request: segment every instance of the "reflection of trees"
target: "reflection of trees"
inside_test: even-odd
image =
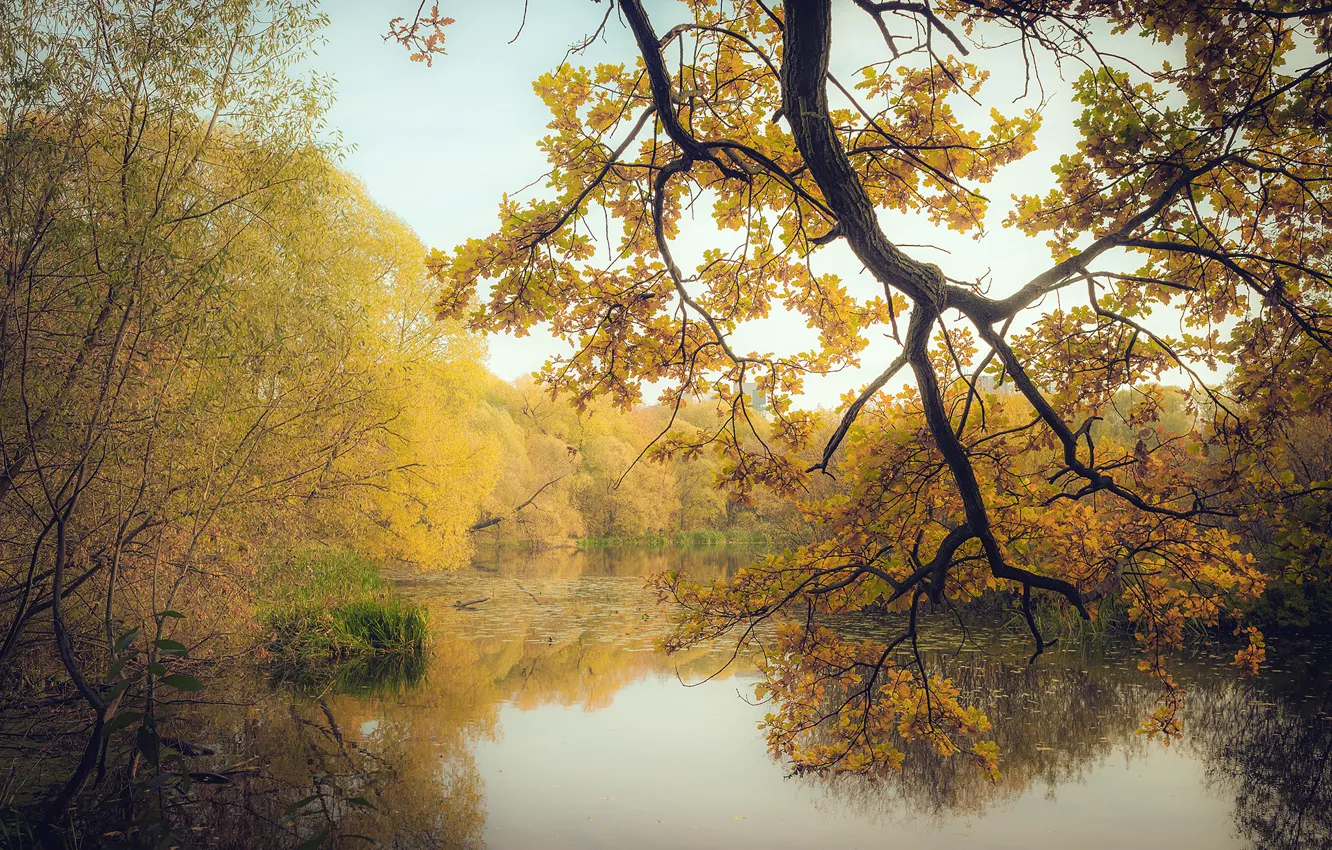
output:
[[[1191,699],[1192,717],[1191,745],[1206,762],[1209,781],[1235,796],[1234,818],[1238,831],[1263,850],[1300,850],[1317,847],[1332,847],[1332,720],[1327,715],[1332,706],[1325,691],[1308,699],[1289,700],[1262,687],[1230,682],[1198,691]],[[1308,683],[1325,686],[1327,682],[1315,680]]]
[[[196,720],[213,755],[195,760],[197,768],[229,775],[232,781],[197,793],[195,804],[181,807],[173,817],[179,834],[211,834],[210,846],[247,847],[291,846],[328,829],[328,847],[368,846],[358,835],[398,848],[476,847],[484,825],[483,786],[468,749],[470,735],[489,731],[483,723],[474,730],[457,724],[450,715],[463,700],[454,700],[443,714],[402,705],[397,698],[365,700],[346,695],[311,698],[281,694],[257,695],[250,705],[231,708],[212,706]],[[463,697],[462,690],[449,686],[454,697]]]
[[[833,775],[806,779],[825,787],[831,799],[862,816],[892,818],[908,815],[940,820],[956,814],[976,814],[1042,784],[1050,789],[1079,780],[1113,754],[1139,756],[1159,745],[1136,733],[1157,692],[1121,661],[1079,658],[1075,653],[1049,653],[1030,668],[999,653],[968,652],[953,657],[941,651],[927,657],[991,718],[1001,753],[1002,778],[993,785],[969,762],[941,758],[919,742],[906,745],[903,769],[866,776]],[[1236,830],[1256,848],[1286,850],[1332,846],[1332,702],[1317,654],[1282,660],[1284,667],[1255,682],[1240,681],[1231,668],[1177,661],[1187,696],[1183,743],[1188,753],[1202,761],[1213,789],[1233,795]]]
[[[1151,689],[1141,687],[1119,666],[1086,663],[1074,653],[1051,652],[1033,667],[998,650],[993,654],[972,650],[954,656],[946,652],[926,653],[927,665],[943,672],[961,691],[960,698],[981,708],[993,723],[993,735],[1001,754],[1001,777],[992,784],[971,761],[941,758],[925,741],[907,741],[902,747],[905,757],[900,771],[887,768],[868,776],[840,775],[811,776],[808,780],[825,786],[832,798],[863,816],[891,818],[907,814],[937,821],[956,814],[978,814],[1000,802],[1017,797],[1039,783],[1051,788],[1077,780],[1113,753],[1134,752],[1148,743],[1134,732],[1151,700]]]
[[[1002,776],[995,785],[965,759],[941,759],[922,742],[907,743],[902,770],[870,776],[808,780],[825,784],[833,800],[867,816],[923,815],[938,820],[954,814],[974,814],[1042,786],[1051,789],[1080,780],[1112,756],[1137,757],[1160,745],[1136,733],[1161,691],[1126,659],[1053,650],[1028,667],[1025,643],[1005,644],[1002,634],[977,634],[985,649],[948,647],[926,651],[926,664],[951,679],[965,703],[978,705],[993,722],[993,735],[1000,748]],[[607,705],[619,689],[644,676],[673,670],[678,663],[687,682],[716,671],[727,655],[719,649],[668,658],[646,651],[664,627],[630,582],[597,579],[604,571],[590,566],[579,581],[551,580],[529,584],[498,575],[494,599],[475,615],[451,614],[444,630],[470,636],[441,653],[440,662],[485,671],[468,695],[494,705],[508,700],[524,709],[552,703],[595,709]],[[1212,780],[1234,788],[1237,827],[1258,846],[1278,849],[1332,845],[1329,811],[1332,807],[1332,721],[1318,720],[1310,706],[1332,711],[1332,692],[1320,676],[1321,660],[1308,654],[1280,660],[1280,669],[1261,680],[1261,693],[1238,684],[1235,671],[1219,659],[1176,659],[1173,665],[1187,693],[1184,746],[1204,760]],[[500,568],[511,576],[522,575],[518,566]],[[527,590],[507,589],[514,580]]]
[[[636,680],[681,665],[686,676],[716,669],[717,658],[701,650],[688,657],[667,659],[652,651],[631,651],[592,632],[554,641],[542,627],[514,621],[502,636],[468,638],[447,627],[439,631],[433,660],[425,680],[412,690],[392,694],[371,687],[367,694],[332,694],[322,698],[258,692],[236,693],[236,706],[210,706],[188,721],[197,730],[191,737],[217,752],[196,761],[195,769],[230,774],[232,783],[200,792],[198,804],[182,808],[176,817],[179,832],[216,834],[222,846],[255,847],[292,845],[328,827],[330,847],[365,845],[353,836],[364,835],[390,847],[479,847],[485,820],[483,784],[470,753],[475,740],[496,736],[499,707],[509,703],[526,710],[553,703],[595,710],[609,705],[617,691]],[[294,803],[313,796],[289,825],[285,811]]]
[[[560,641],[548,640],[544,630],[525,624],[514,626],[519,637],[468,642],[455,639],[475,653],[475,663],[484,681],[477,692],[484,693],[492,706],[508,702],[525,711],[546,705],[578,706],[591,712],[609,706],[619,690],[647,676],[678,669],[686,679],[712,673],[722,662],[719,652],[702,650],[668,659],[642,645],[635,651],[623,643],[606,640],[596,633],[588,631]]]
[[[554,646],[578,639],[607,641],[636,652],[651,650],[670,630],[670,615],[633,576],[669,569],[708,570],[720,576],[743,554],[724,553],[716,546],[704,552],[684,554],[671,550],[641,551],[629,558],[603,552],[524,553],[520,556],[509,553],[475,572],[406,575],[398,577],[402,591],[431,609],[439,631],[486,642],[496,639],[539,642]],[[461,612],[452,603],[462,600],[483,600]],[[663,669],[673,669],[675,657],[655,662]]]
[[[258,766],[258,772],[236,774],[234,786],[210,791],[208,805],[181,814],[188,826],[235,837],[236,846],[290,846],[332,819],[332,837],[357,832],[398,847],[479,846],[485,819],[484,787],[471,756],[473,743],[499,735],[499,710],[508,704],[526,710],[554,704],[594,711],[608,706],[621,689],[645,677],[675,674],[694,682],[723,666],[731,645],[666,657],[650,650],[663,627],[638,583],[591,573],[578,580],[486,575],[435,596],[436,648],[425,682],[410,691],[331,695],[322,700],[269,694],[235,695],[238,703],[256,702],[254,707],[216,707],[198,722],[208,732],[190,737],[219,751],[203,767]],[[905,814],[935,820],[978,813],[1028,792],[1082,781],[1112,757],[1137,758],[1160,746],[1135,733],[1160,691],[1126,661],[1052,650],[1029,668],[1024,643],[1005,647],[1002,635],[986,634],[983,652],[971,647],[925,648],[926,664],[951,679],[963,700],[979,706],[993,722],[1003,776],[993,785],[967,760],[941,759],[920,742],[905,744],[903,769],[872,776],[801,780],[820,783],[830,802],[863,817],[895,819]],[[1332,843],[1331,792],[1332,724],[1314,715],[1332,705],[1313,660],[1303,681],[1286,659],[1282,672],[1253,685],[1238,685],[1234,670],[1220,663],[1177,660],[1174,668],[1188,695],[1183,741],[1187,753],[1203,760],[1215,789],[1234,795],[1236,826],[1257,847],[1291,850]],[[320,791],[293,829],[282,825],[285,806]],[[491,595],[490,601],[464,612],[448,604],[452,599]],[[373,810],[347,801],[363,795]]]
[[[498,549],[483,554],[477,562],[480,569],[506,577],[538,576],[543,579],[588,576],[629,576],[646,577],[670,570],[686,573],[699,579],[723,578],[752,563],[756,552],[754,548],[741,545],[719,545],[697,548],[675,547],[650,548],[636,547],[611,547],[587,550],[554,549],[534,552],[520,549]]]

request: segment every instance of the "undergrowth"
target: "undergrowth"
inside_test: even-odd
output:
[[[331,549],[310,551],[275,564],[262,574],[258,613],[270,666],[278,678],[299,683],[322,684],[331,681],[341,689],[373,687],[382,680],[392,683],[409,683],[420,678],[429,641],[429,622],[425,607],[397,598],[374,563],[348,550]]]

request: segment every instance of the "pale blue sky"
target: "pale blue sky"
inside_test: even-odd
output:
[[[544,160],[534,144],[544,133],[548,115],[530,86],[535,77],[557,66],[569,45],[596,26],[605,7],[585,0],[532,1],[521,39],[509,45],[523,18],[523,0],[490,0],[484,3],[441,2],[441,12],[458,19],[447,31],[447,54],[429,66],[409,61],[405,48],[381,38],[391,17],[414,15],[416,4],[408,0],[333,0],[322,5],[331,18],[324,44],[309,65],[336,77],[337,99],[327,119],[352,149],[343,164],[365,182],[375,200],[407,220],[428,246],[448,249],[468,238],[493,231],[501,194],[518,191],[544,171]],[[489,340],[491,369],[510,380],[535,369],[560,347],[545,334],[535,333],[527,338],[497,337]]]
[[[467,238],[492,232],[500,195],[522,189],[544,171],[545,163],[534,143],[544,134],[548,115],[532,90],[531,80],[558,65],[569,45],[595,27],[606,7],[586,0],[531,2],[522,36],[510,45],[523,16],[523,0],[496,0],[486,3],[441,2],[441,13],[458,19],[447,31],[448,55],[437,58],[432,67],[408,61],[406,50],[381,38],[391,17],[415,13],[412,0],[336,1],[323,5],[331,20],[324,43],[309,65],[336,77],[337,98],[328,119],[351,149],[343,164],[363,180],[376,201],[403,217],[429,246],[447,249]],[[884,227],[898,243],[933,243],[951,251],[913,250],[919,258],[937,262],[953,277],[972,278],[991,270],[996,295],[1013,290],[1051,262],[1043,238],[1031,240],[1000,226],[1011,194],[1044,191],[1051,186],[1050,164],[1074,144],[1067,84],[1048,67],[1044,76],[1049,103],[1036,154],[1008,169],[984,191],[993,200],[986,237],[978,242],[898,214],[884,214]],[[508,380],[535,369],[562,345],[539,331],[526,338],[494,337],[489,341],[491,369]],[[882,58],[883,44],[878,35],[847,2],[837,2],[836,57],[856,57],[840,70],[847,80],[861,62]],[[736,348],[783,352],[806,348],[814,339],[799,318],[776,315],[734,335]],[[841,393],[861,387],[896,354],[895,345],[887,340],[872,342],[862,369],[809,383],[804,396],[808,404],[834,405]],[[1008,105],[1023,89],[1018,55],[990,54],[982,59],[995,77],[987,88],[1003,94],[992,101],[1014,111],[1038,104],[1035,98]],[[815,270],[840,272],[858,293],[869,295],[880,290],[842,246],[820,253]],[[632,40],[614,16],[605,43],[595,46],[581,62],[632,61]],[[684,266],[691,251],[709,242],[705,217],[682,235],[679,251]],[[682,19],[677,6],[651,3],[655,25],[662,32]]]

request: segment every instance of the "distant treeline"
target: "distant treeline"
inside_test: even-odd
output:
[[[779,541],[799,534],[800,519],[793,503],[764,492],[734,493],[720,485],[724,460],[710,447],[712,435],[724,424],[712,400],[704,399],[676,410],[653,405],[623,411],[604,400],[593,401],[582,410],[525,379],[512,384],[492,379],[479,398],[480,431],[499,446],[500,473],[474,526],[476,544],[548,546],[587,545]],[[697,447],[667,454],[660,449],[669,442],[663,435]],[[837,420],[829,413],[822,417],[830,431]]]

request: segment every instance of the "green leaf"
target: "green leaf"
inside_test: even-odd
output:
[[[118,713],[106,724],[105,729],[107,734],[129,726],[138,721],[142,716],[141,712],[126,710]]]
[[[160,639],[155,642],[155,645],[162,654],[178,655],[183,656],[187,655],[188,651],[184,645],[178,641],[170,639]]]
[[[148,669],[151,674],[158,677],[166,676],[166,667],[160,663],[154,662],[148,665]]]
[[[142,677],[142,671],[137,671],[127,678],[119,680],[111,684],[104,696],[108,700],[113,699],[126,690]]]
[[[123,634],[116,640],[113,646],[113,651],[118,652],[123,651],[140,633],[140,628],[136,628]]]
[[[157,733],[147,725],[139,727],[136,736],[136,740],[138,747],[150,764],[157,766],[159,757],[159,739]]]
[[[159,679],[161,683],[181,691],[193,693],[201,691],[204,687],[203,683],[195,677],[185,674],[176,673],[163,676]]]
[[[158,618],[165,618],[169,617],[177,619],[184,619],[186,615],[174,610],[169,609],[163,611],[158,614]]]
[[[289,818],[310,803],[319,799],[319,794],[308,796],[297,801],[288,806],[284,811],[284,818]]]
[[[295,850],[317,850],[322,844],[329,834],[330,828],[326,826],[317,833],[311,838],[296,846]]]

